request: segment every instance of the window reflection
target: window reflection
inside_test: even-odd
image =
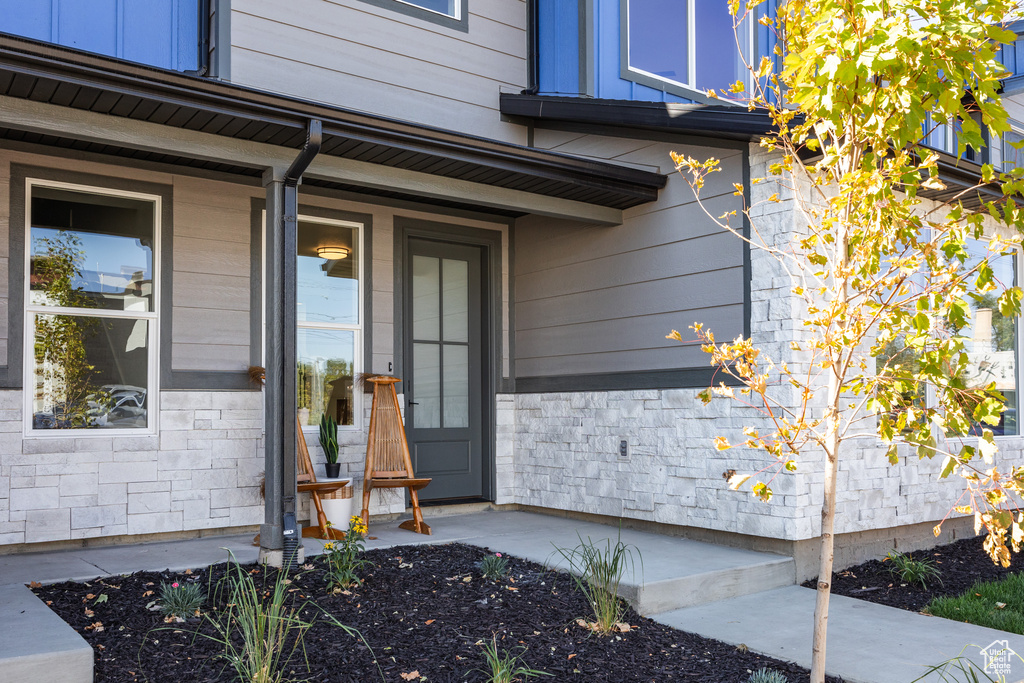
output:
[[[355,426],[357,418],[356,393],[352,390],[356,374],[357,337],[360,321],[360,269],[361,260],[358,224],[310,220],[299,220],[297,254],[297,400],[300,424],[307,426],[317,426],[324,415],[332,416],[340,426]]]
[[[32,429],[38,430],[81,429],[143,429],[148,427],[148,395],[151,384],[150,341],[154,311],[154,270],[155,202],[59,188],[32,185],[30,189],[28,303],[26,322],[31,334],[30,373]]]

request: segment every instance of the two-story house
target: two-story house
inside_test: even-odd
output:
[[[370,402],[354,380],[363,372],[397,374],[416,472],[433,479],[420,499],[451,504],[480,501],[658,525],[668,532],[802,555],[818,532],[813,468],[788,478],[768,506],[728,490],[721,476],[740,456],[714,453],[709,437],[749,419],[735,407],[701,405],[694,395],[713,375],[698,345],[666,341],[667,331],[701,321],[723,339],[749,333],[762,343],[782,345],[797,322],[787,312],[788,287],[741,244],[707,219],[683,179],[673,173],[669,151],[721,158],[723,169],[704,194],[716,212],[742,208],[732,189],[765,169],[756,141],[769,124],[762,114],[707,100],[701,91],[743,78],[739,54],[758,55],[771,48],[762,27],[744,26],[735,39],[725,3],[642,0],[90,0],[0,2],[0,336],[0,545],[12,552],[54,543],[170,537],[262,525],[264,547],[280,549],[282,509],[261,497],[261,480],[286,495],[296,410],[311,445],[322,414],[339,420],[343,469],[360,484]],[[892,470],[867,447],[847,467],[841,544],[862,547],[925,535],[949,507],[951,492],[929,478],[929,463]],[[1003,450],[1019,455],[1024,446],[1008,422]],[[375,512],[401,511],[401,497],[375,500]],[[267,367],[267,389],[251,381],[250,366]]]

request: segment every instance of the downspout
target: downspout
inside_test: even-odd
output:
[[[195,71],[189,70],[184,73],[202,77],[210,74],[210,46],[211,0],[198,0],[197,67]]]
[[[306,142],[283,176],[268,182],[268,200],[271,196],[270,184],[280,187],[280,201],[268,201],[268,215],[273,204],[273,222],[269,223],[268,248],[270,264],[267,319],[266,399],[267,409],[267,489],[270,496],[272,478],[280,477],[273,487],[274,500],[268,499],[268,531],[275,526],[281,534],[282,564],[286,571],[294,564],[301,541],[297,520],[296,450],[297,446],[296,339],[296,319],[297,297],[296,270],[298,203],[298,187],[303,174],[320,150],[322,142],[322,121],[314,119],[308,122]]]
[[[539,0],[529,0],[527,7],[528,20],[527,43],[527,51],[528,81],[527,88],[521,92],[526,95],[536,95],[539,91],[539,58],[538,54],[539,44]]]

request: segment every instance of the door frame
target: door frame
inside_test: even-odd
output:
[[[495,440],[495,398],[497,390],[501,385],[501,360],[500,356],[502,289],[502,231],[395,216],[394,224],[394,375],[404,379],[405,365],[405,278],[410,238],[478,247],[482,248],[481,269],[481,281],[485,289],[481,297],[481,329],[482,395],[481,427],[483,482],[483,499],[493,501],[496,495]]]

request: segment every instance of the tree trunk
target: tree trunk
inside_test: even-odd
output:
[[[830,362],[826,412],[826,433],[823,445],[826,453],[823,487],[819,567],[814,622],[810,683],[824,683],[825,677],[827,626],[834,552],[834,530],[836,507],[837,474],[841,441],[840,423],[842,414],[842,393],[846,368],[844,355],[847,351],[837,340],[844,340],[846,323],[841,316],[831,322],[837,327],[830,335],[826,334],[826,356]],[[849,247],[849,208],[838,225],[833,262],[834,311],[844,311],[849,301],[848,283]],[[856,168],[858,159],[856,153],[851,160],[850,169]]]
[[[826,450],[827,457],[824,475],[824,494],[821,518],[820,554],[816,601],[814,617],[812,659],[810,683],[824,683],[825,677],[826,645],[827,626],[834,552],[834,528],[836,504],[836,485],[839,449],[838,411],[839,389],[839,382],[834,369],[830,379],[827,431],[828,446]]]

